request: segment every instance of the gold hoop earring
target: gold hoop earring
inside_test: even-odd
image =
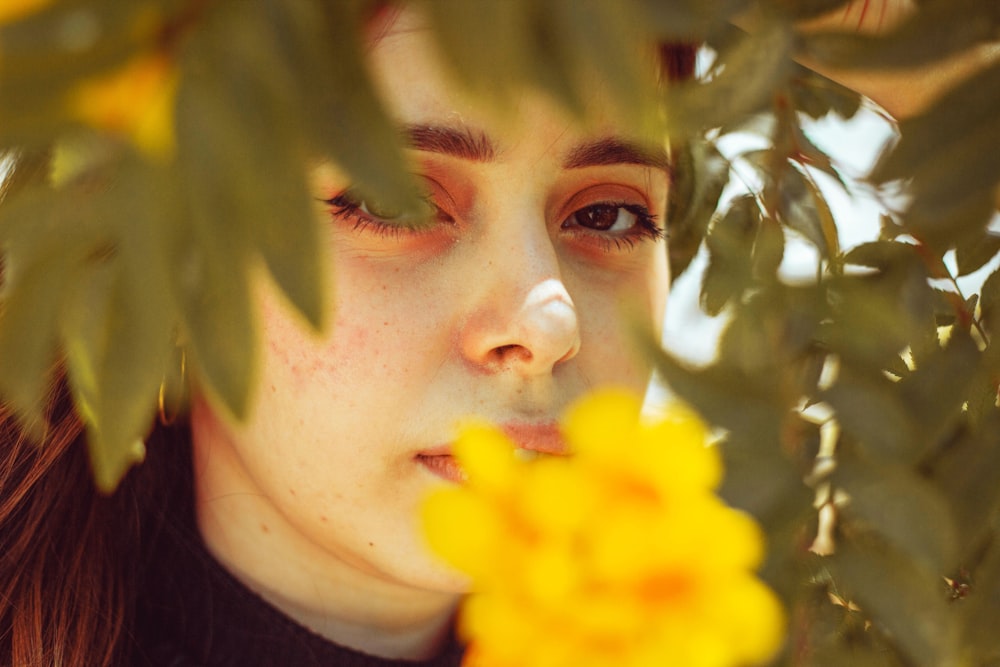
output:
[[[180,410],[175,411],[173,415],[167,413],[167,393],[168,377],[165,376],[159,387],[157,403],[159,421],[162,426],[170,426],[175,423],[180,413]],[[179,380],[180,392],[183,392],[186,374],[186,356],[183,350],[181,350]]]

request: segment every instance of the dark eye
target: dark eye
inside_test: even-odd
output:
[[[574,222],[580,226],[599,231],[617,231],[627,229],[634,225],[636,221],[636,215],[630,212],[622,206],[614,204],[596,204],[577,211],[570,216]]]
[[[658,229],[654,223],[654,218],[644,206],[621,202],[602,202],[582,208],[572,213],[563,223],[563,228],[579,227],[600,232],[607,232],[624,235],[641,230],[654,230]]]
[[[638,241],[655,241],[663,238],[665,232],[655,223],[655,216],[643,205],[625,202],[610,202],[606,201],[589,205],[572,212],[563,222],[561,227],[579,237],[589,237],[592,241],[603,245],[606,250],[631,250]]]

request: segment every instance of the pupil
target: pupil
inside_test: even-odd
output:
[[[618,217],[618,207],[610,205],[597,205],[586,208],[576,214],[578,223],[585,227],[603,231],[612,228]]]

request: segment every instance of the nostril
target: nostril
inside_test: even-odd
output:
[[[504,364],[517,361],[522,362],[526,362],[532,360],[532,355],[529,349],[521,345],[513,344],[508,344],[499,346],[493,349],[491,355],[495,363]]]

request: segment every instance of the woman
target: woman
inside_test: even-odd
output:
[[[457,420],[472,414],[500,423],[525,450],[559,455],[563,447],[553,423],[564,406],[591,386],[612,383],[643,391],[650,375],[647,363],[631,352],[620,308],[630,305],[653,328],[661,321],[668,282],[663,223],[670,174],[663,149],[641,145],[617,127],[606,95],[594,88],[595,126],[585,130],[540,94],[524,93],[513,119],[499,119],[466,100],[450,81],[417,14],[405,9],[379,28],[369,56],[375,79],[404,134],[433,208],[431,225],[415,230],[392,225],[391,215],[354,193],[345,177],[328,163],[314,169],[314,188],[328,222],[336,322],[325,340],[312,338],[264,279],[257,284],[265,335],[263,370],[249,420],[235,424],[211,397],[195,392],[189,424],[155,429],[146,461],[110,499],[98,498],[90,487],[76,421],[64,395],[53,400],[53,431],[40,452],[24,441],[4,414],[3,541],[2,662],[31,665],[382,665],[401,660],[456,665],[462,651],[451,634],[452,616],[466,582],[426,550],[417,521],[419,503],[430,489],[462,479],[448,451]],[[690,67],[691,51],[679,48],[674,55]]]

